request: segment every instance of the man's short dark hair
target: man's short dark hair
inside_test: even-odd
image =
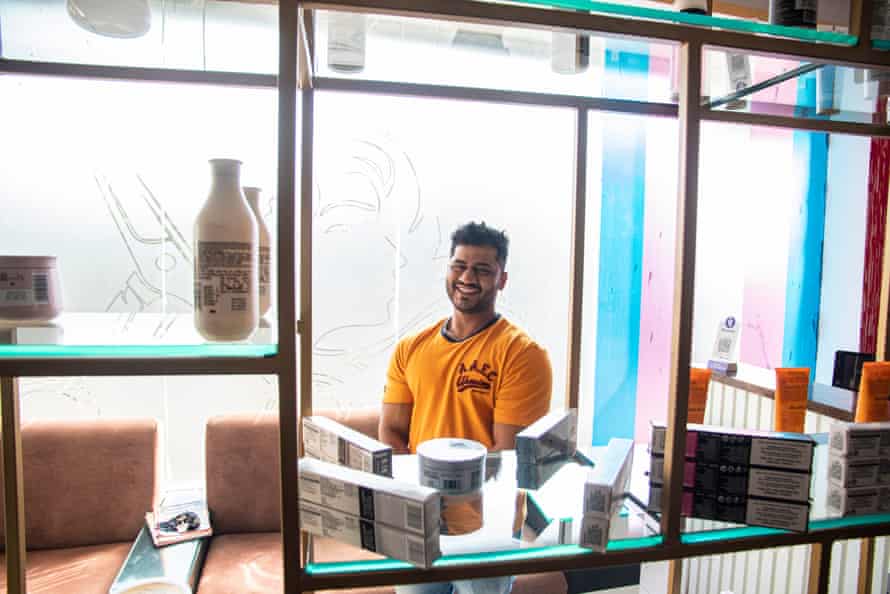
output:
[[[469,222],[456,229],[451,236],[451,256],[454,256],[455,248],[459,245],[494,247],[497,253],[497,261],[503,270],[505,267],[508,253],[509,239],[504,231],[487,226],[484,222],[479,223]]]

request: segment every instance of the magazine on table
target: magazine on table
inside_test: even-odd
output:
[[[160,547],[195,539],[208,537],[212,535],[212,530],[209,513],[203,492],[192,490],[171,491],[165,495],[156,509],[146,513],[146,523],[155,546]]]

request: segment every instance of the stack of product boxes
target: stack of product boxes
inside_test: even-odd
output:
[[[585,481],[580,542],[581,546],[588,547],[595,551],[605,551],[608,541],[611,518],[622,503],[631,472],[634,442],[629,439],[612,438]]]
[[[810,490],[815,443],[811,437],[801,434],[754,431],[690,424],[687,429],[681,510],[683,516],[805,532],[808,528]],[[650,511],[660,512],[664,480],[664,457],[666,426],[653,422],[650,446]]]
[[[575,408],[562,412],[553,412],[543,417],[516,435],[515,445],[517,460],[517,483],[520,489],[538,489],[562,467],[566,461],[575,455],[577,443],[577,414]]]
[[[839,423],[831,425],[829,439],[829,483],[827,501],[828,513],[837,516],[858,515],[890,512],[890,423]]]
[[[307,457],[299,461],[300,524],[302,529],[314,535],[332,538],[392,558],[406,561],[421,567],[428,567],[441,555],[439,546],[440,524],[440,493],[434,489],[390,478],[392,466],[392,450],[387,446],[328,419],[307,416],[303,421],[304,450]]]

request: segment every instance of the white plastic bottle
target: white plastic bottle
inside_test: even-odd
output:
[[[271,236],[262,216],[259,201],[262,189],[255,187],[244,187],[243,191],[257,221],[259,237],[259,316],[264,317],[271,308]]]
[[[209,340],[240,340],[248,338],[257,327],[259,320],[259,234],[256,219],[241,190],[240,177],[241,161],[227,159],[210,159],[212,178],[210,193],[195,222],[194,233],[195,274],[194,278],[195,298],[195,325],[200,334]]]
[[[674,0],[673,5],[675,9],[684,12],[700,14],[709,14],[707,0]]]

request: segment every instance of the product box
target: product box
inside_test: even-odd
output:
[[[807,532],[810,507],[808,503],[782,501],[752,497],[724,496],[711,496],[700,492],[684,491],[682,505],[682,516],[788,530],[798,532]]]
[[[830,515],[848,516],[890,512],[890,487],[868,487],[846,488],[833,483],[828,486],[827,507]]]
[[[811,475],[805,472],[788,471],[740,465],[702,463],[688,459],[684,464],[683,487],[695,491],[715,495],[719,494],[733,496],[749,496],[806,502],[810,498]],[[663,458],[652,457],[650,467],[650,482],[659,485],[664,484],[663,465]]]
[[[890,423],[886,422],[874,423],[856,423],[834,422],[830,428],[829,437],[829,446],[832,454],[844,456],[850,461],[866,461],[881,458],[890,458]]]
[[[605,552],[609,539],[610,521],[610,517],[597,514],[586,514],[582,517],[581,524],[581,528],[579,540],[579,545],[597,552]]]
[[[425,537],[370,521],[361,519],[356,516],[301,500],[300,505],[300,522],[302,530],[318,536],[327,537],[395,559],[406,561],[423,568],[430,567],[433,562],[441,556],[438,534]]]
[[[302,418],[303,445],[306,456],[370,473],[386,476],[392,476],[392,448],[387,445],[328,418],[319,416],[311,416]]]
[[[686,458],[705,463],[754,466],[796,471],[811,472],[815,441],[805,434],[759,431],[689,424],[687,430],[685,453]],[[652,454],[663,456],[666,436],[666,427],[659,423],[653,423],[649,449]]]
[[[829,457],[828,475],[831,482],[843,487],[851,488],[858,487],[869,487],[878,485],[879,477],[885,481],[890,479],[887,475],[880,477],[882,463],[878,460],[851,462],[847,457],[836,454],[832,451]],[[890,470],[890,463],[884,463],[884,471]]]
[[[353,515],[362,519],[387,525],[391,527],[416,533],[423,536],[439,533],[440,521],[440,493],[434,489],[356,470],[318,460],[304,458],[299,461],[299,484],[301,500],[306,501]]]
[[[595,513],[611,517],[615,507],[621,502],[631,470],[634,444],[631,439],[611,438],[606,448],[595,467],[589,472],[584,486],[583,514],[587,515]]]
[[[521,464],[534,464],[545,461],[569,458],[575,454],[577,442],[577,413],[575,409],[562,412],[557,411],[549,413],[517,434],[515,442],[517,461]]]

